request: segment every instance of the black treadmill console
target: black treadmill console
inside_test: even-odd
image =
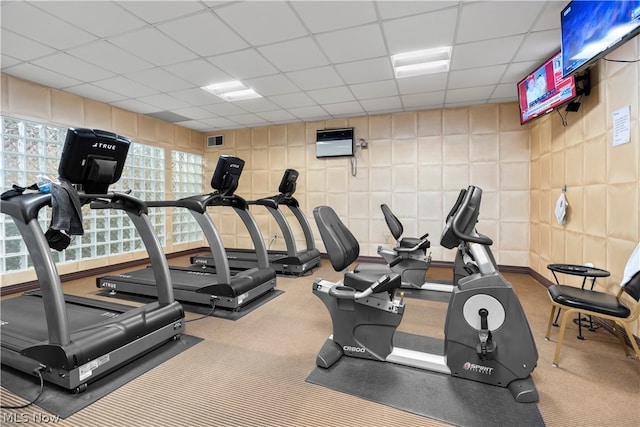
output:
[[[284,173],[283,177],[279,186],[279,193],[288,197],[292,196],[296,189],[296,182],[299,174],[297,170],[293,169],[286,169]]]
[[[245,162],[240,158],[228,155],[223,155],[219,157],[218,162],[211,181],[211,187],[223,196],[232,196],[238,186],[240,176],[242,172]]]
[[[69,128],[67,133],[66,139],[58,169],[59,177],[67,180],[73,184],[81,184],[84,191],[90,194],[102,194],[107,192],[109,186],[120,179],[131,142],[125,137],[103,130],[80,128]]]

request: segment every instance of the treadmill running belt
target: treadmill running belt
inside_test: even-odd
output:
[[[0,302],[0,313],[3,321],[2,332],[3,346],[19,351],[31,345],[48,340],[48,332],[44,309],[39,292],[32,292],[17,297],[4,300]],[[65,304],[70,331],[78,330],[88,325],[93,325],[122,313],[134,307],[110,303],[111,307],[106,304],[101,308],[78,304]],[[12,321],[12,319],[20,319],[19,323]],[[34,299],[40,299],[38,303],[34,303]],[[29,327],[24,327],[26,321]],[[25,318],[25,313],[29,314]]]

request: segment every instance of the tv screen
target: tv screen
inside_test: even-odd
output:
[[[317,130],[316,147],[316,157],[319,158],[331,157],[354,156],[354,128],[346,128],[342,129]]]
[[[577,95],[576,81],[573,75],[563,79],[562,62],[562,57],[561,52],[558,52],[529,74],[517,84],[518,97],[520,110],[520,120],[522,125],[540,116],[550,112],[554,109],[574,99]]]
[[[563,76],[567,76],[576,72],[582,68],[590,66],[598,59],[636,35],[640,32],[640,0],[625,1],[572,1],[561,12],[561,45],[563,69]]]

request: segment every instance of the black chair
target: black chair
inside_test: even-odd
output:
[[[561,320],[560,329],[553,362],[553,366],[558,366],[560,352],[568,320],[575,313],[606,319],[612,322],[613,328],[628,357],[633,357],[628,351],[620,326],[624,330],[637,357],[640,361],[640,350],[631,329],[630,324],[639,318],[640,314],[640,271],[624,284],[615,296],[610,293],[564,285],[552,285],[548,290],[552,305],[552,309],[544,338],[548,341],[556,309],[562,309],[564,313]],[[636,302],[631,309],[620,300],[624,294],[629,295]]]

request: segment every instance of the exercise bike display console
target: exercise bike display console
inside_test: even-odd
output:
[[[321,299],[331,314],[334,332],[325,343],[315,361],[319,367],[328,368],[345,356],[389,362],[434,371],[501,387],[508,387],[517,402],[537,402],[538,396],[531,374],[537,363],[538,354],[525,314],[512,287],[497,270],[489,248],[492,243],[491,239],[476,232],[482,189],[470,185],[462,202],[449,223],[451,230],[444,231],[452,234],[471,251],[479,272],[461,279],[452,293],[447,312],[444,335],[444,354],[434,354],[394,346],[394,334],[402,319],[405,307],[404,298],[396,296],[396,291],[401,285],[400,274],[389,273],[382,276],[364,272],[346,272],[342,281],[334,283],[318,278],[313,285],[313,293]],[[337,271],[345,270],[359,255],[359,244],[331,207],[321,206],[314,209],[314,216],[332,266]]]

